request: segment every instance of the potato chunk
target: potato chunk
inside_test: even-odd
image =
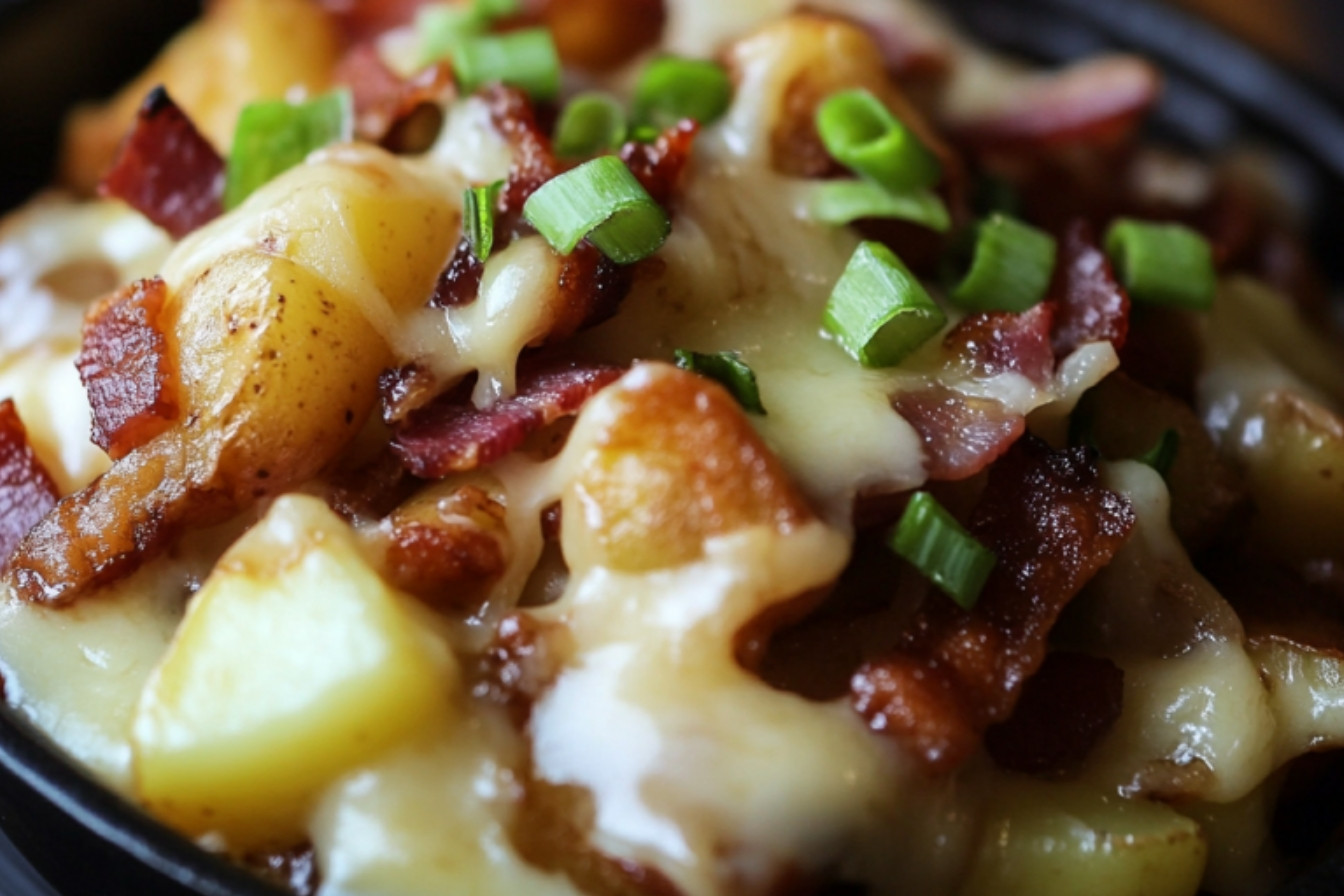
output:
[[[139,795],[153,813],[189,835],[220,834],[234,850],[282,847],[303,840],[307,814],[318,791],[343,773],[432,721],[443,722],[457,671],[445,649],[416,622],[408,601],[385,585],[367,565],[346,525],[318,500],[288,495],[225,555],[192,602],[174,640],[142,696],[132,730]]]
[[[983,833],[979,851],[960,896],[1050,896],[1087,893],[1091,896],[1191,896],[1198,891],[1209,849],[1197,824],[1164,805],[1088,792],[1075,786],[1023,781],[1000,787]]]

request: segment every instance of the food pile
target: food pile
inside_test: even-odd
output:
[[[133,84],[69,120],[58,185],[0,225],[0,660],[9,704],[110,787],[178,831],[303,895],[498,893],[687,896],[1263,893],[1327,846],[1337,820],[1344,710],[1344,370],[1331,309],[1272,161],[1247,150],[1199,161],[1139,139],[1162,82],[1143,60],[1113,55],[1039,73],[973,46],[915,0],[462,0],[216,0]]]

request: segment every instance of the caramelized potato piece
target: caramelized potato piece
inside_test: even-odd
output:
[[[679,565],[700,557],[705,539],[764,523],[786,532],[812,516],[776,457],[766,447],[728,393],[712,381],[660,364],[641,365],[591,401],[571,436],[571,444],[586,446],[573,460],[573,484],[563,498],[563,547],[572,567],[600,565],[635,573]]]
[[[447,692],[457,675],[448,652],[419,626],[407,599],[388,588],[363,559],[347,526],[317,499],[293,496],[280,499],[268,515],[226,554],[194,598],[176,636],[143,693],[133,726],[138,795],[155,814],[188,835],[221,834],[233,850],[285,847],[303,840],[306,815],[318,790],[348,770],[448,712]]]

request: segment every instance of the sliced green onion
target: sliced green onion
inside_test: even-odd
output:
[[[867,218],[896,219],[914,222],[937,232],[946,232],[952,225],[946,205],[936,193],[926,190],[907,193],[892,193],[872,182],[855,180],[832,180],[809,183],[803,214],[807,219],[821,223],[840,225]]]
[[[946,323],[946,315],[933,301],[920,282],[891,250],[879,243],[868,241],[860,244],[833,290],[824,311],[823,324],[849,354],[866,367],[886,367],[896,365],[940,331]]]
[[[476,8],[458,4],[440,4],[422,6],[416,15],[416,32],[420,46],[419,65],[426,65],[452,56],[462,41],[483,34],[488,26],[488,19],[482,16]]]
[[[893,192],[905,192],[933,188],[941,178],[941,163],[910,129],[896,119],[880,100],[867,90],[856,89],[834,93],[820,105],[816,114],[816,127],[826,149],[841,164]]]
[[[474,13],[482,19],[491,20],[510,16],[518,13],[521,8],[520,0],[473,0],[472,8]]]
[[[964,609],[973,609],[988,578],[997,562],[995,554],[976,540],[929,493],[921,491],[914,494],[890,538],[889,545],[896,553],[907,560]]]
[[[633,124],[629,131],[628,138],[635,142],[647,144],[654,143],[663,133],[662,129],[652,125],[646,124]]]
[[[678,349],[673,353],[678,367],[714,380],[726,388],[746,411],[762,415],[766,414],[760,398],[756,377],[752,369],[734,352],[707,354]]]
[[[1056,240],[1048,234],[1009,216],[996,213],[977,225],[969,272],[951,291],[951,297],[960,306],[973,311],[1024,311],[1041,301],[1049,286],[1055,265],[1057,250]]]
[[[1169,428],[1163,432],[1158,441],[1149,451],[1137,458],[1138,461],[1149,466],[1165,479],[1169,473],[1179,450],[1180,442],[1179,433],[1174,429]]]
[[[530,196],[524,206],[524,216],[558,253],[569,254],[585,237],[612,260],[620,264],[630,264],[651,255],[661,247],[670,232],[671,224],[667,214],[649,195],[623,162],[617,156],[600,156],[548,181]]]
[[[233,209],[257,189],[281,173],[302,162],[313,151],[331,143],[351,139],[353,130],[352,98],[348,90],[337,90],[297,104],[276,100],[254,102],[244,107],[240,113],[227,163],[224,202],[225,209]]]
[[[590,156],[619,146],[624,142],[627,131],[626,115],[622,106],[612,95],[594,91],[577,95],[566,105],[557,122],[553,143],[556,154],[563,158],[578,158]]]
[[[452,49],[452,63],[462,91],[469,93],[489,84],[499,82],[522,89],[536,100],[552,100],[560,90],[561,70],[558,54],[549,30],[542,28],[532,28],[497,35],[481,34],[464,37],[456,42]]]
[[[732,99],[732,82],[723,67],[711,61],[668,56],[654,60],[645,68],[635,89],[631,115],[635,121],[662,129],[673,125],[686,117],[705,125],[713,123],[727,111]]]
[[[1175,224],[1156,224],[1121,218],[1112,225],[1106,236],[1106,251],[1131,297],[1137,301],[1158,305],[1200,310],[1211,308],[1216,288],[1216,274],[1211,246],[1205,238],[1190,228]]]
[[[464,192],[463,209],[463,226],[474,255],[482,262],[488,260],[493,247],[495,223],[495,206],[497,198],[504,185],[504,181],[500,180],[488,185],[469,188]]]

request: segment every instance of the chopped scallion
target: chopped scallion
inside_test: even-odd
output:
[[[1048,234],[1007,215],[995,214],[980,223],[976,229],[969,271],[951,291],[951,297],[959,305],[973,311],[1024,311],[1041,301],[1049,286],[1055,265],[1057,250],[1056,240]]]
[[[1149,451],[1137,458],[1138,461],[1151,467],[1165,479],[1168,475],[1174,462],[1180,446],[1180,437],[1177,430],[1169,428],[1163,432],[1158,441]]]
[[[488,21],[480,16],[475,8],[457,4],[436,3],[421,7],[416,14],[416,33],[419,43],[419,65],[426,65],[452,56],[461,41],[485,33]]]
[[[711,124],[723,115],[731,103],[732,85],[727,72],[719,64],[706,60],[688,59],[668,56],[656,59],[645,68],[635,89],[632,116],[635,121],[662,129],[673,125],[686,117],[705,125]]]
[[[594,91],[577,95],[566,105],[557,122],[553,143],[556,154],[563,158],[580,158],[590,156],[620,146],[626,138],[627,124],[624,109],[616,99],[608,94]]]
[[[1151,304],[1198,310],[1211,308],[1216,288],[1216,273],[1211,246],[1205,238],[1190,228],[1175,224],[1157,224],[1122,218],[1111,226],[1105,240],[1106,250],[1129,294],[1134,300]]]
[[[233,209],[253,192],[276,176],[300,163],[313,151],[333,142],[351,139],[353,128],[352,98],[348,90],[337,90],[301,103],[292,104],[283,100],[267,100],[247,104],[240,113],[227,163],[224,202],[225,209]]]
[[[518,13],[522,9],[519,0],[473,0],[472,7],[475,14],[483,19],[490,20],[510,16]]]
[[[941,163],[910,129],[896,119],[882,102],[868,90],[856,89],[834,93],[820,105],[816,114],[816,127],[826,150],[841,164],[893,192],[906,192],[933,188],[941,178]]]
[[[726,388],[743,408],[749,412],[764,415],[766,412],[761,402],[756,377],[752,369],[734,352],[723,352],[708,354],[679,349],[673,353],[678,367],[714,380]]]
[[[532,28],[497,35],[479,34],[464,37],[453,44],[451,53],[454,70],[462,90],[469,93],[489,84],[499,82],[522,89],[537,101],[553,99],[560,90],[561,70],[558,54],[549,30],[542,28]]]
[[[464,192],[463,211],[463,227],[474,255],[482,262],[488,260],[493,247],[495,223],[495,206],[498,196],[504,185],[504,181],[500,180],[488,185],[469,188]]]
[[[569,254],[585,237],[617,264],[634,263],[652,254],[660,248],[670,232],[671,224],[667,214],[649,195],[623,162],[617,156],[601,156],[547,181],[524,203],[524,216],[558,253]]]
[[[921,491],[913,495],[890,538],[889,545],[899,555],[907,560],[964,609],[973,609],[997,561],[995,554],[970,535],[929,493]]]
[[[872,218],[907,220],[941,233],[949,230],[951,222],[946,205],[936,193],[926,190],[907,193],[893,193],[872,182],[855,180],[828,180],[808,184],[802,214],[810,220],[828,224],[849,224],[859,219]]]
[[[860,244],[833,290],[824,312],[823,325],[849,354],[866,367],[886,367],[896,365],[940,331],[946,323],[946,315],[933,301],[920,282],[891,250],[879,243],[869,241]]]

